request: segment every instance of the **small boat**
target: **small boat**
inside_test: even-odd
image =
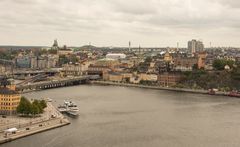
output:
[[[70,101],[64,101],[64,105],[65,105],[69,107],[77,107],[77,106],[74,102]]]
[[[58,108],[66,108],[66,106],[64,105],[59,105]]]
[[[69,109],[68,108],[69,111],[78,112],[79,111],[78,107],[68,107]]]
[[[240,98],[240,92],[238,91],[233,91],[229,92],[228,96],[232,97],[236,97]]]
[[[59,110],[58,111],[62,113],[67,112],[67,109],[62,107],[57,109]]]
[[[213,89],[209,89],[208,92],[209,95],[215,95],[216,93],[217,92]]]
[[[70,115],[75,117],[79,115],[78,111],[67,110],[69,111],[65,112]]]

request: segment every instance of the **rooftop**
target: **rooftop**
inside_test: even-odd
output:
[[[0,94],[6,95],[19,94],[18,92],[5,87],[0,87]]]

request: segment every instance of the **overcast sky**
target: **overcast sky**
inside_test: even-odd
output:
[[[212,41],[212,46],[236,46],[240,47],[240,0],[0,0],[0,45],[52,45],[54,39],[57,38],[60,45],[66,44],[70,46],[74,45],[79,46],[87,44],[91,42],[92,45],[101,46],[127,46],[130,40],[133,46],[154,47],[176,46],[177,42],[183,47],[187,46],[187,41],[194,38],[202,40],[207,47]]]

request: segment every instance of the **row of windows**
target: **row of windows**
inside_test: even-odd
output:
[[[16,107],[0,107],[2,111],[3,110],[16,110]]]
[[[14,97],[19,95],[17,94],[13,94],[9,95],[0,95],[0,97]]]
[[[90,68],[89,67],[89,71],[98,71],[109,70],[109,68],[99,68],[101,67],[97,68],[92,68],[94,67]]]
[[[20,100],[20,98],[18,97],[16,98],[1,98],[1,101],[13,101]]]
[[[4,106],[14,106],[19,104],[19,102],[8,103],[6,102],[1,102],[1,105]]]

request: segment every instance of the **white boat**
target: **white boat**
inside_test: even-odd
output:
[[[79,115],[78,111],[67,111],[66,113],[72,116],[78,116]]]
[[[58,111],[62,113],[66,112],[68,110],[65,108],[58,108]]]
[[[77,112],[79,111],[79,108],[77,107],[68,107],[69,112],[70,111]]]
[[[77,106],[74,102],[70,101],[68,101],[64,100],[64,105],[65,105],[69,107],[77,107]]]
[[[78,116],[79,114],[79,108],[78,107],[74,102],[70,101],[64,101],[64,104],[59,106],[58,108],[59,112],[68,114],[72,116]]]

